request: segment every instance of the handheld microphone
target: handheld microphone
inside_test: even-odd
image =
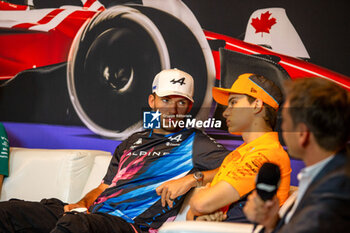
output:
[[[258,194],[263,201],[271,200],[276,193],[278,189],[280,182],[280,169],[278,165],[271,163],[264,163],[261,167],[257,176],[256,181],[256,189]]]
[[[262,165],[260,169],[256,178],[256,189],[257,193],[262,200],[265,201],[270,200],[273,198],[277,191],[280,183],[280,169],[278,165],[271,163],[266,162]],[[252,233],[254,232],[257,226],[257,222],[256,224],[255,222],[252,231]]]

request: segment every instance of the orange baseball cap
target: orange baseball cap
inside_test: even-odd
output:
[[[230,89],[220,88],[214,87],[212,90],[213,97],[216,102],[223,105],[228,105],[228,100],[231,93],[241,94],[245,94],[261,100],[268,105],[277,110],[279,106],[279,102],[273,97],[273,93],[269,93],[266,89],[262,88],[257,79],[254,79],[255,74],[246,73],[239,76],[237,80],[235,81]]]

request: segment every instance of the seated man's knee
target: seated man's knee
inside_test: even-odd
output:
[[[22,206],[25,205],[24,201],[15,199],[13,199],[9,201],[0,202],[0,213],[1,215],[11,213],[13,211],[18,212],[18,210],[22,209]]]
[[[73,233],[74,232],[88,232],[86,226],[85,222],[86,224],[85,214],[73,213],[67,213],[59,219],[54,230],[51,231],[51,233],[56,233],[65,232],[65,233],[69,232]]]

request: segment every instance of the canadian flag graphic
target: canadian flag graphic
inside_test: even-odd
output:
[[[270,19],[271,13],[268,11],[264,13],[262,13],[260,18],[253,18],[251,24],[255,29],[256,30],[255,33],[257,33],[261,32],[261,36],[263,37],[263,33],[270,33],[270,30],[273,25],[276,24],[276,19],[272,17]]]
[[[304,58],[310,58],[310,57],[302,41],[297,32],[288,18],[285,9],[281,8],[267,8],[257,10],[251,15],[247,25],[244,41],[247,42],[260,45],[264,45],[270,48],[275,52],[283,54],[290,56]]]

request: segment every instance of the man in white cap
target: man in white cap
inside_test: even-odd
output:
[[[152,93],[149,97],[149,105],[154,111],[158,110],[162,113],[160,117],[161,121],[162,127],[153,130],[155,133],[164,134],[171,133],[177,130],[178,126],[175,122],[183,119],[186,114],[191,110],[193,103],[194,85],[193,78],[187,73],[177,69],[172,69],[168,70],[164,70],[155,76],[152,86]]]
[[[155,78],[152,87],[152,93],[148,99],[149,104],[154,112],[151,121],[160,117],[162,122],[159,128],[145,130],[132,135],[117,147],[105,176],[100,185],[91,191],[77,203],[68,205],[56,199],[44,199],[39,203],[14,200],[0,203],[0,231],[9,232],[17,232],[24,229],[28,232],[97,232],[101,233],[126,232],[147,232],[151,229],[157,229],[166,221],[174,219],[180,209],[184,196],[179,196],[173,200],[173,208],[163,207],[161,203],[161,197],[156,192],[156,187],[176,177],[181,177],[197,171],[213,169],[219,166],[229,151],[197,129],[180,128],[177,123],[189,112],[192,106],[194,89],[193,78],[185,72],[175,69],[161,71]],[[73,211],[77,208],[84,208],[88,211],[84,213]]]

